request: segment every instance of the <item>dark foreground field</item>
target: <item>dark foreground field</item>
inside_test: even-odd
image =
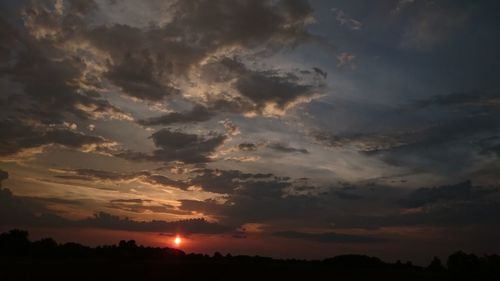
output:
[[[386,263],[377,258],[360,255],[349,255],[339,256],[319,261],[291,260],[280,260],[262,257],[221,255],[217,253],[211,256],[199,254],[187,254],[178,250],[167,248],[155,248],[139,246],[133,241],[121,241],[118,245],[104,246],[92,248],[73,243],[58,244],[51,238],[33,242],[29,241],[27,232],[18,231],[0,234],[0,280],[211,280],[285,280],[289,279],[316,280],[500,280],[500,256],[495,255],[482,257],[458,252],[450,256],[444,266],[436,257],[427,267],[414,266],[410,263]]]

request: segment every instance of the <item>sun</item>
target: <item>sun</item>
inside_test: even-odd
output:
[[[175,246],[180,246],[180,245],[182,242],[182,240],[180,236],[178,235],[177,235],[174,240],[173,243],[174,241]]]

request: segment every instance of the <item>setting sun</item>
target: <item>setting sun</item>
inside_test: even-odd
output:
[[[182,242],[182,240],[180,236],[178,235],[177,235],[174,240],[174,242],[175,246],[179,246]]]

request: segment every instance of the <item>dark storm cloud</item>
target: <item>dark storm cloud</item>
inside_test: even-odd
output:
[[[14,196],[10,190],[6,188],[0,188],[0,225],[8,226],[19,225],[37,225],[45,226],[60,225],[64,224],[65,220],[57,216],[51,215],[45,215],[36,216],[35,214],[46,211],[45,206],[36,201]]]
[[[138,99],[159,101],[168,96],[180,94],[176,81],[188,79],[189,71],[200,64],[205,59],[225,48],[235,48],[241,51],[260,52],[259,48],[276,50],[310,40],[317,40],[305,30],[312,18],[312,11],[307,2],[299,0],[265,1],[176,1],[169,10],[172,20],[163,26],[135,27],[122,24],[102,25],[96,24],[94,17],[100,7],[95,1],[63,1],[63,6],[57,6],[51,1],[35,1],[28,4],[22,9],[24,27],[14,27],[2,18],[0,25],[2,32],[2,63],[1,75],[22,87],[22,95],[12,94],[1,100],[0,104],[10,104],[7,114],[39,121],[46,124],[63,123],[68,115],[83,119],[108,117],[122,119],[131,119],[127,114],[100,95],[99,91],[104,89],[108,80],[119,87],[127,94]],[[234,85],[243,97],[224,98],[209,103],[210,109],[197,104],[191,111],[173,113],[140,121],[143,125],[152,125],[201,122],[209,120],[218,110],[241,113],[259,110],[269,102],[275,103],[278,108],[282,109],[302,97],[311,97],[318,89],[310,85],[295,82],[289,75],[283,75],[276,71],[247,71]],[[130,159],[147,158],[158,161],[179,161],[187,163],[207,162],[213,151],[226,140],[222,135],[199,139],[187,147],[166,147],[159,138],[162,134],[156,134],[152,138],[160,148],[152,156],[125,151],[118,155]],[[99,66],[104,72],[89,71],[89,65]],[[64,136],[57,136],[51,133],[58,140],[71,137],[69,132]]]
[[[116,115],[125,114],[121,110],[111,104],[94,93],[79,92],[78,80],[82,70],[82,65],[74,59],[63,59],[60,61],[47,58],[47,55],[34,50],[20,55],[20,59],[17,65],[2,72],[14,82],[21,84],[25,93],[30,98],[26,99],[22,96],[12,96],[9,98],[13,105],[11,110],[20,115],[47,123],[61,123],[65,118],[65,113],[69,113],[77,117],[84,119],[93,118],[97,115]]]
[[[138,121],[139,124],[147,126],[158,125],[168,125],[176,123],[191,123],[202,122],[210,120],[215,114],[211,112],[205,107],[201,105],[195,105],[191,110],[184,112],[172,112],[161,116],[155,117],[150,118]]]
[[[244,181],[233,180],[230,185],[226,183],[223,190],[219,189],[220,185],[215,185],[217,188],[216,192],[223,192],[228,194],[227,200],[223,203],[217,202],[210,199],[204,201],[190,200],[180,200],[181,204],[180,209],[196,211],[213,215],[218,218],[225,224],[238,226],[247,223],[269,223],[293,220],[298,223],[307,220],[311,221],[321,217],[323,208],[319,202],[317,197],[303,195],[291,196],[287,196],[286,188],[290,188],[294,182],[289,179],[273,178],[266,179],[250,178]]]
[[[163,99],[164,97],[179,92],[175,88],[164,85],[160,82],[161,78],[160,74],[155,73],[154,64],[150,54],[146,51],[136,53],[129,53],[125,54],[120,62],[113,66],[106,76],[109,79],[116,85],[122,88],[124,92],[134,97],[156,101]]]
[[[8,89],[7,101],[11,104],[7,112],[21,117],[33,119],[45,123],[62,123],[67,113],[83,119],[92,118],[97,115],[106,115],[113,116],[125,114],[120,110],[94,92],[82,90],[80,86],[84,66],[83,59],[68,55],[58,49],[46,41],[41,41],[28,34],[26,30],[13,27],[6,20],[0,19],[3,40],[6,44],[3,66],[0,70],[0,75],[22,86],[22,95]],[[31,28],[29,19],[48,9],[37,7],[27,10],[27,29]],[[37,22],[33,27],[42,30],[49,28]],[[52,19],[48,18],[41,21],[51,24]]]
[[[217,188],[209,191],[228,194],[225,203],[210,199],[204,201],[190,200],[181,200],[180,210],[195,211],[213,215],[225,224],[235,226],[250,222],[278,224],[289,221],[299,225],[311,225],[329,227],[333,226],[338,229],[351,228],[376,229],[383,227],[412,226],[465,226],[479,224],[497,224],[495,218],[500,214],[497,187],[474,186],[469,182],[437,187],[415,189],[411,193],[399,188],[367,187],[352,189],[328,189],[316,195],[309,193],[305,195],[290,193],[289,189],[296,184],[291,180],[268,179],[228,180],[237,176],[218,177],[219,183],[204,175],[199,181],[214,182]]]
[[[300,98],[310,98],[319,92],[316,88],[310,85],[303,85],[296,83],[294,78],[284,77],[278,76],[277,74],[262,72],[258,73],[256,72],[240,77],[236,83],[236,88],[243,96],[247,97],[255,103],[258,108],[263,108],[268,103],[272,103],[276,104],[278,108],[283,109],[290,104]]]
[[[204,46],[190,45],[182,30],[171,30],[167,27],[163,29],[157,28],[146,30],[125,25],[115,25],[111,26],[100,26],[87,32],[85,36],[94,46],[112,57],[112,61],[106,63],[109,70],[104,76],[118,86],[128,95],[143,100],[159,101],[168,96],[179,94],[179,90],[175,85],[175,81],[179,78],[185,78],[190,68],[198,64],[204,57],[210,53]],[[181,41],[175,40],[182,37]]]
[[[201,46],[206,46],[210,48],[218,47],[222,45],[242,45],[247,48],[251,48],[264,44],[293,44],[311,37],[304,28],[312,16],[312,10],[307,1],[297,0],[271,1],[253,1],[249,0],[239,1],[222,0],[218,1],[178,1],[173,8],[178,18],[166,28],[176,31],[181,31],[185,34],[192,34],[198,37]]]
[[[317,74],[321,76],[325,79],[327,78],[328,74],[327,72],[317,67],[313,67],[313,71]]]
[[[97,3],[93,0],[71,0],[64,2],[64,11],[59,9],[54,1],[46,0],[39,1],[26,1],[27,3],[22,9],[23,20],[25,25],[34,36],[40,38],[56,38],[61,39],[73,35],[78,32],[86,26],[86,17],[96,11],[98,7]]]
[[[325,216],[323,212],[324,208],[316,198],[305,196],[293,196],[285,197],[283,189],[290,185],[288,183],[267,181],[253,181],[246,184],[228,197],[226,202],[222,203],[211,200],[200,201],[187,199],[179,201],[183,204],[179,208],[183,210],[189,210],[211,215],[219,220],[222,224],[234,226],[240,226],[246,223],[260,223],[274,225],[285,224],[294,227],[306,225],[324,226],[328,225]]]
[[[186,163],[198,163],[209,162],[211,161],[210,157],[226,140],[227,136],[223,135],[216,135],[205,137],[194,134],[183,133],[178,131],[172,131],[168,129],[163,129],[154,133],[151,137],[158,149],[154,151],[152,158],[154,160],[166,162],[174,161],[178,161]]]
[[[310,152],[306,149],[302,148],[297,148],[289,146],[288,145],[283,143],[276,142],[268,145],[267,147],[275,151],[285,153],[298,153],[307,154]]]
[[[202,70],[202,77],[209,82],[214,82],[218,83],[231,81],[236,91],[245,99],[241,101],[230,100],[226,106],[222,105],[219,100],[213,100],[210,102],[211,108],[232,112],[236,112],[239,107],[241,112],[250,111],[254,111],[261,113],[269,104],[281,110],[283,110],[294,103],[303,99],[309,99],[318,95],[324,91],[323,81],[326,77],[326,73],[317,68],[312,71],[305,70],[299,71],[286,71],[255,69],[251,69],[242,62],[236,58],[223,58],[223,59],[210,62],[205,65]]]
[[[169,9],[173,20],[161,27],[152,27],[146,30],[124,25],[117,25],[106,27],[99,27],[85,32],[84,36],[95,46],[111,55],[114,61],[108,65],[110,69],[106,76],[128,94],[137,98],[156,101],[178,92],[174,85],[177,78],[185,78],[189,70],[220,49],[237,47],[241,50],[250,50],[261,47],[281,48],[314,39],[305,28],[311,18],[312,11],[306,1],[296,0],[270,1],[175,1]],[[276,85],[285,81],[274,81]]]
[[[8,119],[0,122],[0,129],[4,136],[0,142],[0,156],[5,156],[12,155],[27,149],[39,148],[48,145],[59,145],[67,148],[76,149],[83,149],[89,146],[94,146],[91,150],[107,150],[106,146],[111,142],[99,136],[92,136],[66,129],[58,128],[53,129],[42,126],[34,127],[26,124],[19,120]]]
[[[292,231],[273,232],[274,237],[275,236],[290,239],[295,239],[306,240],[315,242],[328,243],[374,243],[387,241],[385,239],[369,236],[358,235],[344,234],[332,232],[320,233],[311,233]]]
[[[420,207],[432,204],[453,201],[471,201],[480,199],[490,194],[498,191],[498,187],[491,187],[473,186],[471,180],[453,185],[447,185],[429,188],[421,188],[414,191],[405,199],[401,201],[405,206],[411,208]]]
[[[159,220],[151,221],[137,221],[126,218],[122,218],[104,212],[100,212],[89,218],[80,220],[71,220],[52,213],[42,204],[43,200],[35,200],[31,198],[20,197],[13,195],[9,189],[0,189],[0,225],[12,227],[55,227],[59,228],[70,227],[90,227],[115,230],[161,232],[169,233],[182,232],[188,234],[200,233],[205,234],[213,234],[229,232],[232,230],[216,223],[209,222],[202,218],[168,222]]]
[[[221,97],[216,97],[210,98],[208,102],[208,106],[211,110],[215,111],[226,112],[234,114],[240,114],[249,112],[252,113],[256,111],[255,105],[246,99],[239,96],[233,97],[228,97],[225,96]]]
[[[192,200],[180,200],[181,204],[180,209],[200,212],[213,215],[225,224],[238,226],[246,223],[283,224],[293,226],[316,226],[329,227],[333,224],[337,225],[337,221],[332,219],[344,215],[348,216],[340,222],[339,227],[350,227],[348,217],[354,217],[363,215],[368,216],[376,213],[383,214],[387,212],[399,211],[401,207],[399,200],[404,193],[395,189],[381,187],[376,189],[366,187],[358,190],[332,187],[326,188],[305,185],[303,180],[295,180],[288,178],[271,177],[259,179],[251,177],[246,180],[232,180],[229,185],[227,179],[220,183],[214,182],[218,188],[226,183],[225,189],[216,191],[226,193],[225,202],[209,199],[204,201]],[[357,227],[366,228],[373,228],[373,225],[378,225],[379,221],[372,220],[362,221],[356,221]],[[338,190],[348,194],[349,199],[339,197]],[[211,182],[205,177],[199,180],[205,182]]]
[[[231,194],[236,188],[244,186],[246,181],[250,180],[273,179],[277,179],[271,174],[258,174],[244,173],[240,171],[236,170],[222,170],[202,169],[196,172],[199,173],[189,181],[191,185],[197,185],[201,186],[204,190],[217,193],[227,194]]]
[[[253,143],[241,143],[238,145],[238,149],[241,151],[255,151],[257,150],[257,146]]]
[[[220,134],[211,133],[207,136],[185,133],[164,128],[150,135],[157,149],[151,154],[126,150],[119,151],[114,154],[115,156],[130,160],[138,160],[169,163],[167,162],[181,162],[187,164],[198,164],[210,162],[212,161],[211,157],[217,150],[227,140],[228,136]]]

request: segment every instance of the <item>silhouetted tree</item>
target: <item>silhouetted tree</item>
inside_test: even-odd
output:
[[[57,251],[58,244],[57,243],[54,239],[50,238],[45,238],[40,240],[33,242],[31,246],[32,250],[35,255],[41,255],[46,256],[55,255]]]
[[[467,254],[462,251],[459,251],[449,256],[447,263],[448,271],[449,269],[450,274],[456,278],[467,279],[477,277],[480,273],[480,261],[478,257],[473,254]]]
[[[131,240],[125,241],[126,240],[121,240],[119,243],[119,247],[121,248],[125,248],[132,249],[137,248],[136,242],[135,240]]]
[[[30,246],[30,242],[28,238],[28,232],[16,229],[15,229],[8,232],[9,233],[4,233],[0,234],[0,252],[11,254],[20,255],[26,254]]]
[[[370,257],[365,255],[343,255],[323,260],[324,262],[336,267],[347,268],[356,268],[354,267],[363,268],[371,268],[384,267],[386,264],[379,259],[374,257]]]
[[[441,261],[438,257],[434,256],[433,260],[431,262],[427,267],[427,271],[428,270],[432,272],[439,273],[444,271],[445,269]]]
[[[321,261],[317,260],[275,259],[261,256],[223,255],[219,252],[215,252],[212,257],[205,254],[186,254],[181,250],[170,248],[148,247],[137,245],[134,240],[123,240],[114,245],[104,245],[93,248],[74,243],[59,244],[51,238],[46,238],[30,243],[27,231],[13,230],[7,233],[0,234],[0,280],[94,280],[96,276],[105,276],[120,280],[172,280],[211,279],[220,277],[222,272],[226,276],[237,276],[242,272],[253,279],[265,276],[271,279],[295,279],[314,280],[321,279],[325,276],[334,276],[340,280],[443,280],[449,273],[452,280],[500,280],[500,256],[494,255],[480,257],[462,252],[455,253],[449,257],[447,263],[448,271],[436,256],[426,270],[409,262],[398,261],[392,265],[377,258],[364,255],[346,255],[325,259]],[[7,271],[8,277],[4,278]]]
[[[500,256],[498,255],[488,255],[483,258],[482,269],[483,270],[488,273],[486,274],[491,277],[496,276],[496,277],[500,276]]]

